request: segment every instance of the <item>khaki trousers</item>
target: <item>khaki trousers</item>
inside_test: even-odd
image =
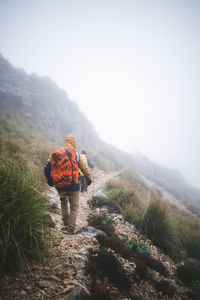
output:
[[[78,191],[73,191],[69,192],[59,192],[61,204],[61,207],[63,222],[65,226],[69,226],[71,230],[73,230],[75,229],[76,221],[78,213],[79,203],[79,196],[80,192]]]

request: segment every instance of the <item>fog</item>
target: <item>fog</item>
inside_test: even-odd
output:
[[[189,182],[196,186],[200,187],[200,178],[199,174],[200,166],[200,137],[199,133],[200,125],[199,117],[200,107],[200,62],[199,58],[200,48],[200,1],[190,0],[58,0],[0,0],[0,53],[16,67],[24,68],[28,73],[36,73],[49,76],[62,88],[66,90],[70,99],[76,101],[80,108],[94,125],[97,132],[103,140],[130,152],[138,151],[154,161],[179,170]]]

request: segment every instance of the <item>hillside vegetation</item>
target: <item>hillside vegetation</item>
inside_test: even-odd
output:
[[[156,191],[144,184],[136,175],[132,169],[125,169],[121,175],[120,179],[112,180],[107,183],[106,188],[107,196],[110,201],[115,201],[119,205],[123,215],[127,221],[133,224],[144,234],[153,241],[153,243],[161,248],[175,260],[180,260],[189,257],[200,259],[200,221],[198,217],[187,212],[180,210],[177,206],[172,205],[168,202],[161,199],[156,195]]]
[[[43,195],[45,188],[45,179],[43,173],[43,165],[53,146],[47,142],[42,135],[37,132],[30,126],[26,125],[21,122],[4,121],[4,128],[1,128],[0,145],[0,202],[1,209],[0,218],[0,272],[4,272],[8,270],[23,267],[27,260],[40,257],[42,251],[48,247],[48,239],[50,222],[48,201]]]
[[[65,91],[61,89],[48,77],[40,77],[36,74],[27,75],[25,71],[15,68],[0,55],[0,96],[1,124],[3,128],[7,128],[7,119],[11,126],[11,120],[14,122],[19,120],[29,124],[33,128],[37,131],[42,131],[43,135],[47,137],[49,141],[57,144],[57,147],[62,145],[65,136],[69,134],[74,135],[77,139],[80,150],[86,149],[91,159],[95,161],[96,165],[106,170],[111,168],[120,167],[122,161],[116,155],[114,147],[108,145],[102,141],[100,139],[95,131],[94,127],[80,110],[75,102],[69,99]]]
[[[163,188],[167,191],[173,195],[191,211],[195,214],[200,217],[200,190],[189,185],[180,173],[176,170],[170,169],[153,162],[151,162],[146,156],[133,155],[132,165],[139,173],[144,175],[159,186]]]
[[[106,186],[107,195],[110,205],[122,212],[127,221],[134,224],[160,247],[175,259],[181,259],[184,255],[199,259],[200,239],[200,233],[199,219],[191,214],[181,211],[176,207],[165,203],[160,190],[151,187],[144,182],[139,174],[142,174],[177,197],[195,214],[199,215],[200,200],[200,191],[188,185],[179,173],[153,163],[144,157],[138,157],[126,153],[109,144],[104,143],[97,135],[93,126],[79,109],[75,102],[71,101],[65,92],[57,87],[49,78],[36,76],[36,74],[28,75],[24,71],[15,68],[0,55],[0,169],[1,173],[0,190],[2,196],[0,200],[1,209],[0,220],[0,249],[1,265],[9,267],[8,261],[12,262],[11,256],[21,265],[34,254],[38,255],[48,245],[48,239],[49,223],[48,204],[44,196],[45,188],[45,180],[43,172],[43,166],[50,154],[54,149],[62,146],[65,135],[70,134],[75,135],[78,141],[78,150],[86,149],[89,157],[94,161],[96,166],[105,171],[130,167],[122,172],[120,179],[108,182]]]

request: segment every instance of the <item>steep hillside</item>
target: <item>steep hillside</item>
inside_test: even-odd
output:
[[[154,162],[150,161],[147,157],[138,155],[132,155],[132,165],[134,169],[145,176],[156,184],[160,189],[162,194],[162,188],[166,191],[175,196],[178,201],[185,206],[192,212],[200,217],[200,190],[189,185],[181,174],[176,170],[170,169],[159,164]]]
[[[78,141],[79,150],[86,149],[91,159],[101,168],[105,170],[114,169],[119,169],[123,167],[132,167],[141,182],[140,173],[155,183],[162,196],[162,188],[177,197],[176,198],[195,214],[200,215],[200,190],[191,187],[177,171],[171,170],[158,164],[151,162],[147,157],[128,154],[113,146],[102,141],[98,136],[93,125],[79,109],[76,103],[68,98],[67,93],[61,89],[48,77],[40,77],[36,74],[28,75],[24,70],[15,68],[6,60],[0,54],[0,126],[0,134],[12,132],[20,136],[16,131],[17,126],[23,128],[28,132],[31,128],[43,135],[49,142],[55,145],[61,145],[66,134],[70,134],[75,135]]]
[[[50,130],[54,134],[61,138],[70,133],[75,134],[82,142],[85,139],[92,142],[93,139],[98,138],[92,125],[78,108],[75,102],[71,101],[67,96],[66,92],[57,87],[55,83],[53,83],[51,79],[47,77],[40,77],[36,74],[27,75],[25,71],[15,68],[0,55],[0,90],[1,108],[6,109],[10,108],[17,109],[19,114],[44,128]],[[91,139],[87,139],[89,135]]]
[[[103,163],[104,168],[108,163],[108,167],[114,167],[113,156],[108,147],[98,136],[93,126],[79,109],[76,103],[69,99],[65,91],[61,89],[48,77],[40,77],[36,74],[27,75],[25,71],[14,67],[0,55],[0,96],[1,122],[9,119],[16,120],[22,120],[27,121],[37,128],[37,130],[41,130],[53,141],[62,144],[64,138],[68,133],[76,136],[80,148],[85,148],[89,150],[92,157],[100,166]],[[115,162],[119,167],[119,163]]]
[[[106,204],[96,206],[98,200],[106,200],[103,186],[108,179],[119,180],[118,173],[106,173],[98,170],[95,174],[94,187],[90,186],[87,193],[81,194],[80,205],[81,209],[77,221],[77,232],[73,235],[68,235],[62,231],[62,224],[59,198],[55,190],[51,188],[48,193],[53,209],[51,213],[54,225],[51,229],[51,252],[38,261],[34,261],[23,271],[1,277],[0,293],[4,299],[27,299],[90,300],[101,299],[120,300],[185,299],[198,299],[198,293],[187,284],[183,283],[186,276],[180,280],[178,271],[184,264],[176,263],[159,248],[152,244],[152,241],[146,239],[135,227],[125,220],[123,216],[115,211],[110,211],[109,200]],[[196,267],[191,265],[191,271]]]

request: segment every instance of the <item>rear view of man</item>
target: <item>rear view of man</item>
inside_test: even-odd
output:
[[[86,162],[82,156],[76,150],[77,143],[75,137],[70,135],[65,137],[64,144],[63,148],[57,150],[53,152],[44,169],[49,185],[54,185],[58,192],[60,196],[62,216],[66,232],[73,234],[75,230],[77,216],[78,214],[80,192],[79,173],[79,167],[87,180],[87,185],[90,185],[92,181],[90,170]]]

